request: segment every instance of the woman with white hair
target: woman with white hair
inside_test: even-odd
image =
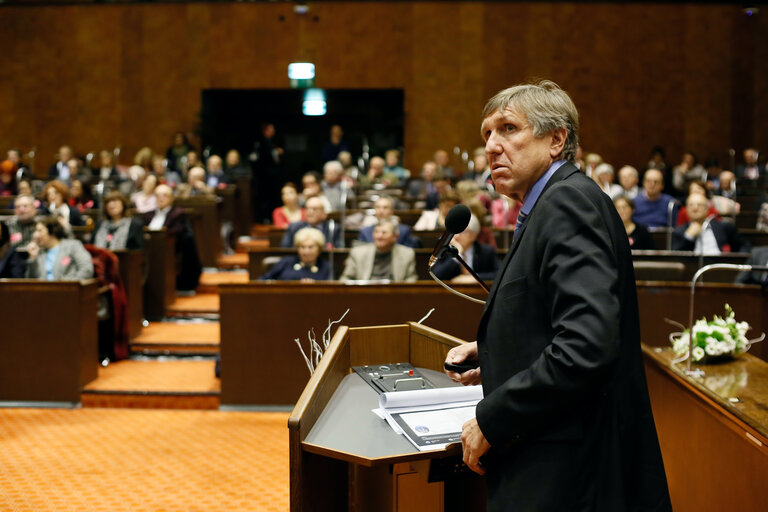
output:
[[[259,279],[264,280],[296,280],[304,282],[310,282],[318,280],[328,280],[330,276],[330,268],[328,262],[319,257],[326,243],[324,235],[320,230],[310,227],[304,227],[296,232],[294,236],[294,244],[297,249],[297,255],[284,257]]]
[[[607,163],[601,163],[594,169],[593,178],[600,188],[613,199],[623,194],[623,188],[614,182],[614,170],[613,166]]]

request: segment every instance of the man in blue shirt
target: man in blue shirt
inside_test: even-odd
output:
[[[672,225],[677,216],[677,204],[674,205],[671,215],[669,211],[670,205],[674,200],[671,196],[662,192],[664,185],[663,173],[656,169],[650,169],[646,171],[643,180],[643,191],[637,195],[634,201],[636,208],[633,217],[633,222],[649,227],[662,227]]]

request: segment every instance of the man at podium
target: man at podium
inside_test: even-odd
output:
[[[522,203],[513,242],[494,282],[478,330],[476,342],[451,349],[445,362],[479,361],[479,368],[462,374],[448,372],[456,382],[484,385],[484,399],[477,405],[476,418],[465,423],[462,436],[465,464],[486,477],[489,511],[644,511],[671,510],[668,488],[651,410],[641,355],[637,299],[630,249],[623,225],[609,197],[573,165],[578,139],[578,112],[568,95],[553,82],[544,81],[503,90],[486,103],[481,130],[496,190]]]

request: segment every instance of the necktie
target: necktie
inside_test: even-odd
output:
[[[522,226],[525,222],[526,218],[528,214],[521,211],[520,211],[518,215],[517,220],[515,225],[515,229],[513,237],[513,241],[517,238]]]

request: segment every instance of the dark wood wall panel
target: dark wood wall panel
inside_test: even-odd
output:
[[[144,145],[163,151],[175,130],[193,131],[198,123],[202,88],[286,88],[287,63],[301,59],[315,61],[319,88],[402,88],[405,92],[406,165],[416,170],[438,147],[471,149],[479,145],[479,116],[484,101],[501,88],[536,76],[554,79],[571,93],[580,111],[584,149],[599,152],[612,163],[643,165],[653,144],[665,144],[672,162],[686,149],[725,159],[728,146],[739,150],[751,143],[768,150],[768,40],[768,12],[747,20],[739,7],[726,5],[433,2],[312,2],[308,16],[296,16],[292,5],[259,3],[0,7],[0,16],[5,22],[0,65],[7,75],[0,82],[0,148],[38,146],[38,173],[43,173],[60,143],[71,143],[79,153],[122,145],[124,164]]]

